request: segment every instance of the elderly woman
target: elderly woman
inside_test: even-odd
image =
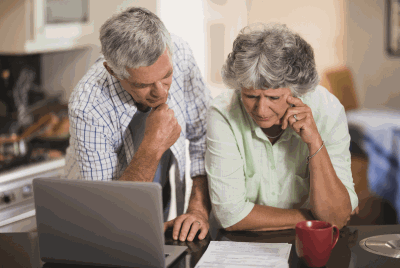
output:
[[[345,225],[358,202],[353,183],[349,148],[350,140],[344,108],[336,98],[324,88],[318,85],[319,77],[316,70],[313,49],[304,39],[281,24],[257,24],[244,28],[239,34],[234,42],[232,51],[224,64],[222,74],[224,83],[233,90],[214,99],[208,115],[206,166],[214,215],[221,226],[227,230],[276,230],[294,228],[299,221],[313,219],[327,221],[341,228]]]

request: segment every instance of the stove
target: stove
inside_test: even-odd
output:
[[[52,177],[58,178],[64,175],[65,157],[61,157],[57,159],[47,160],[36,163],[32,163],[13,169],[9,171],[0,173],[0,233],[9,232],[24,232],[36,229],[35,208],[34,206],[32,180],[35,178]]]

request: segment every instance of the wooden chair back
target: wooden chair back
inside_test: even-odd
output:
[[[322,75],[320,84],[328,89],[332,93],[337,97],[344,107],[346,112],[347,111],[358,108],[358,104],[352,74],[350,70],[345,66],[334,67],[336,68],[327,69]]]

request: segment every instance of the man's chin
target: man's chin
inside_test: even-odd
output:
[[[158,107],[158,106],[167,102],[168,98],[164,98],[159,100],[152,102],[154,101],[149,101],[148,100],[147,105],[152,108]]]

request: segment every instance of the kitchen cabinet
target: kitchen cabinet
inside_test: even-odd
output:
[[[16,54],[37,53],[53,51],[76,49],[96,42],[99,39],[94,30],[94,21],[90,13],[89,0],[74,1],[58,0],[0,0],[0,39],[1,37],[0,50],[0,54]]]

